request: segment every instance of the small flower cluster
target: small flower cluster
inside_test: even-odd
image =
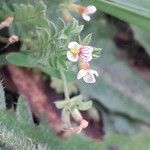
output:
[[[89,123],[88,121],[84,119],[80,111],[85,111],[91,108],[92,106],[92,101],[85,101],[81,100],[84,98],[80,95],[79,95],[77,96],[76,96],[72,98],[68,101],[56,101],[55,104],[58,109],[62,109],[62,120],[65,124],[64,129],[65,130],[71,131],[71,133],[79,134],[82,130],[88,127]],[[72,125],[72,123],[73,122],[77,125]]]
[[[81,133],[82,130],[88,127],[89,123],[87,120],[83,119],[82,115],[81,114],[78,109],[75,108],[71,113],[71,115],[75,121],[79,123],[79,126],[75,127],[72,127],[71,130],[72,132],[77,134]]]
[[[92,57],[93,47],[89,46],[85,46],[81,45],[76,42],[73,41],[68,44],[68,49],[69,49],[67,53],[67,57],[70,61],[75,62],[79,62],[80,71],[78,72],[77,79],[79,79],[83,78],[83,80],[87,83],[94,83],[96,82],[95,77],[96,76],[98,76],[98,72],[94,70],[90,69],[89,61],[93,60],[92,59]]]

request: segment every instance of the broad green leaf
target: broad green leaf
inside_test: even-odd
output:
[[[51,76],[53,76],[61,79],[60,73],[58,69],[56,68],[48,67],[50,66],[37,65],[37,60],[35,58],[31,57],[28,55],[24,53],[20,53],[22,52],[18,53],[9,53],[6,57],[7,61],[12,64],[14,64],[18,66],[25,67],[30,67],[28,68],[36,67],[40,69],[42,71]],[[66,77],[68,81],[75,80],[76,78],[75,72],[71,71],[65,71]]]
[[[150,34],[149,33],[150,31],[142,28],[140,28],[134,25],[131,25],[132,29],[134,32],[134,36],[137,41],[143,46],[149,55],[150,57]]]
[[[134,24],[143,28],[150,30],[150,1],[146,0],[125,0],[127,1],[119,0],[86,0],[84,1],[91,3],[89,4],[94,4],[98,9],[104,12],[116,17],[129,23]]]
[[[115,149],[126,150],[148,150],[150,149],[150,145],[149,143],[150,137],[149,133],[139,133],[131,135],[123,135],[114,133],[110,132],[112,133],[107,134],[105,138],[105,141],[100,144],[100,146],[101,150]]]
[[[6,57],[7,61],[12,64],[14,64],[18,66],[25,67],[34,67],[36,63],[36,60],[28,55],[24,53],[18,52],[19,53],[11,52],[13,53],[9,53]]]
[[[113,116],[110,115],[112,119],[113,121],[112,122],[114,126],[115,130],[116,131],[120,133],[130,134],[134,134],[135,133],[139,130],[138,125],[134,120],[130,120],[129,118],[125,118],[124,116],[124,118],[121,116],[115,115],[111,115]]]

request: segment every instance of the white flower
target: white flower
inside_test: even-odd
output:
[[[95,6],[91,5],[90,5],[86,7],[82,14],[82,18],[87,21],[90,21],[91,17],[90,19],[90,15],[94,14],[96,11],[97,10]]]
[[[82,79],[87,83],[95,83],[96,81],[95,76],[98,76],[98,72],[94,70],[90,69],[86,69],[85,71],[85,69],[81,69],[78,73],[77,78],[78,79],[84,78]]]
[[[88,62],[92,60],[92,56],[93,48],[90,46],[84,46],[80,45],[76,42],[71,42],[68,44],[68,48],[70,49],[67,53],[67,57],[70,61],[74,62],[78,61],[78,59],[81,61]]]

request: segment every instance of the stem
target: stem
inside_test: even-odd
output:
[[[67,83],[66,76],[65,76],[63,68],[60,66],[59,69],[60,67],[59,71],[60,70],[61,77],[63,81],[64,88],[65,100],[70,100],[69,95]]]

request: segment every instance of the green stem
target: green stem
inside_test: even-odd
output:
[[[65,100],[70,100],[69,95],[67,83],[66,77],[64,71],[62,67],[60,65],[59,69],[60,68],[59,70],[61,75],[61,77],[63,81],[64,88]]]

